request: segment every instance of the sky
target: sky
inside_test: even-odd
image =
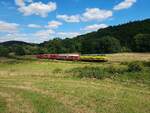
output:
[[[98,30],[110,26],[126,23],[130,21],[141,20],[145,19],[150,18],[150,0],[0,0],[0,42],[15,40],[35,43],[39,43],[50,40],[56,37],[64,38],[68,37],[69,38],[75,37],[75,36]]]

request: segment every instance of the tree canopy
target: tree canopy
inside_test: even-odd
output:
[[[135,52],[150,52],[150,19],[145,19],[147,20],[131,22],[124,24],[116,26],[111,26],[107,28],[101,29],[97,31],[89,33],[72,38],[64,38],[66,39],[55,38],[51,40],[44,42],[40,44],[35,44],[17,41],[10,41],[2,43],[0,43],[0,56],[6,56],[10,53],[14,53],[17,55],[27,55],[49,53],[76,53],[89,54],[108,53],[112,53],[128,51]]]
[[[135,41],[135,51],[141,52],[145,52],[150,51],[150,34],[138,34],[134,37]]]

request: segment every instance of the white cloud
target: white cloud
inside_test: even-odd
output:
[[[34,42],[32,41],[34,40],[30,41],[31,37],[29,40],[29,35],[24,33],[10,33],[0,36],[0,42],[10,41],[11,40],[21,41],[30,42]]]
[[[34,1],[30,0],[15,0],[16,5],[21,6],[19,7],[24,6],[25,6],[26,1],[28,3],[32,3]]]
[[[11,33],[19,31],[18,30],[19,24],[14,23],[10,23],[2,21],[0,21],[0,32],[4,32]]]
[[[53,35],[54,34],[56,33],[52,30],[41,30],[39,31],[38,31],[34,33],[20,33],[22,32],[14,33],[10,33],[12,34],[8,33],[8,34],[0,35],[0,42],[3,42],[12,40],[21,41],[35,43],[40,43],[44,41],[47,41],[54,38]]]
[[[31,28],[42,28],[42,26],[35,24],[29,24],[28,27]]]
[[[56,34],[60,37],[66,38],[70,38],[80,35],[80,33],[76,32],[59,32]]]
[[[10,33],[12,34],[7,34],[0,36],[0,42],[3,42],[12,40],[16,40],[23,41],[24,37],[23,39],[24,35],[25,34],[20,34],[20,35],[16,33]]]
[[[83,30],[88,31],[96,31],[96,30],[108,27],[108,25],[104,24],[95,24],[93,25],[87,26],[84,28],[83,29]]]
[[[41,38],[47,39],[50,38],[51,35],[56,33],[54,32],[56,31],[54,31],[50,29],[46,30],[41,30],[35,33],[35,36]]]
[[[26,0],[31,3],[28,5],[25,4],[27,3],[23,0],[15,0],[16,5],[20,6],[19,7],[18,10],[26,16],[33,15],[33,14],[36,15],[43,17],[47,17],[49,15],[47,14],[55,10],[56,10],[57,6],[56,3],[52,2],[50,2],[47,4],[45,4],[41,2],[32,2],[32,0]]]
[[[65,15],[57,15],[57,18],[60,19],[61,19],[67,22],[76,22],[85,21],[89,21],[96,20],[101,21],[106,19],[112,17],[113,14],[111,10],[107,10],[96,8],[87,8],[83,14],[79,15],[80,14],[74,15],[70,15],[72,16],[67,15],[63,14]]]
[[[38,37],[33,34],[19,33],[12,33],[10,34],[0,35],[0,42],[3,42],[12,40],[21,41],[35,43],[40,43],[46,40],[50,40],[49,39],[45,39],[40,37]]]
[[[78,15],[70,15],[72,16],[64,15],[57,15],[57,18],[60,19],[65,20],[63,21],[73,23],[74,22],[75,23],[80,22],[80,16]]]
[[[62,25],[62,23],[58,21],[52,21],[48,22],[48,25],[44,27],[49,28],[57,28]]]
[[[25,1],[23,0],[15,0],[16,5],[21,6],[25,6]]]
[[[96,20],[101,21],[106,19],[112,17],[113,13],[111,12],[113,11],[107,10],[96,8],[87,8],[85,12],[84,14],[83,12],[82,19],[83,21],[87,21]]]
[[[136,0],[124,0],[124,1],[120,3],[113,8],[115,10],[120,10],[130,8],[135,2],[136,4]]]
[[[53,21],[48,22],[48,24],[44,26],[43,26],[36,24],[28,24],[27,26],[30,28],[42,28],[51,29],[55,29],[62,25],[62,23],[58,21],[53,20]]]
[[[42,41],[47,40],[48,40],[52,39],[56,37],[65,38],[67,37],[70,38],[80,35],[80,33],[76,32],[56,32],[50,29],[46,30],[41,30],[33,34],[32,33],[32,37],[35,37],[39,40],[44,40]]]

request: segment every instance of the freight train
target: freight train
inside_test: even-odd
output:
[[[82,55],[82,56],[79,54],[40,54],[35,56],[40,59],[47,59],[62,60],[77,61],[90,61],[95,62],[93,61],[98,62],[103,62],[107,61],[107,58],[105,56],[101,55]]]
[[[41,54],[36,56],[38,57],[36,58],[45,59],[50,59],[63,60],[74,60],[72,61],[76,60],[80,60],[80,55],[78,54]]]

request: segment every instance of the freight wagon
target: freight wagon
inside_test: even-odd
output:
[[[37,55],[36,57],[42,59],[50,59],[63,60],[70,60],[74,61],[78,60],[76,61],[80,60],[80,55],[78,54],[39,54],[41,55]]]
[[[106,62],[107,60],[108,59],[104,56],[98,55],[85,55],[81,56],[80,54],[39,54],[41,55],[36,55],[37,58],[42,59],[49,59],[62,60],[77,61],[87,61],[90,62],[88,61],[95,62]]]

